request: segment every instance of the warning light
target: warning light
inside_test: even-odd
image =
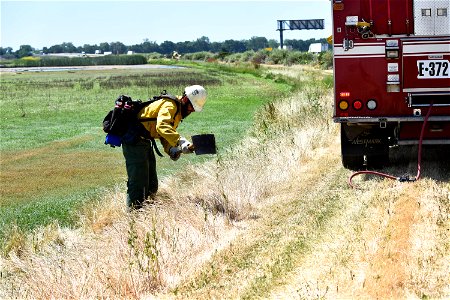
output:
[[[363,105],[361,101],[359,100],[355,100],[353,103],[353,107],[355,110],[359,110],[361,109]]]
[[[339,104],[339,108],[342,110],[347,110],[349,106],[348,102],[344,100],[342,101],[340,101]]]
[[[376,109],[377,105],[377,103],[375,99],[369,99],[367,103],[367,108],[371,110],[372,110]]]
[[[350,92],[340,92],[339,96],[343,98],[346,97],[350,97]]]

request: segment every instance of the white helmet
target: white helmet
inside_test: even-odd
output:
[[[207,92],[206,91],[202,86],[198,85],[193,85],[185,88],[185,93],[188,98],[190,101],[196,112],[201,112],[206,101],[207,96]]]

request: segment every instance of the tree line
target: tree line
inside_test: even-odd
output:
[[[113,54],[126,54],[129,50],[138,53],[159,53],[164,55],[168,55],[175,51],[182,53],[192,53],[205,51],[216,53],[240,53],[253,50],[256,51],[266,48],[273,48],[275,49],[279,47],[279,42],[273,39],[268,40],[266,37],[253,37],[248,40],[236,40],[230,39],[223,42],[211,42],[208,37],[203,36],[194,41],[177,42],[165,41],[159,44],[153,41],[146,39],[140,44],[128,46],[120,42],[103,42],[99,44],[91,45],[87,44],[76,47],[72,42],[65,42],[61,44],[45,47],[41,50],[36,49],[29,45],[21,45],[19,49],[15,51],[12,47],[0,48],[0,56],[7,58],[20,58],[36,54],[75,53],[94,53],[99,50],[101,53],[110,52]],[[326,39],[292,40],[284,40],[284,45],[294,50],[303,51],[308,51],[310,43],[326,43]]]

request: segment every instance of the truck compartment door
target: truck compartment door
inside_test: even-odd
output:
[[[436,35],[450,35],[450,15],[449,17],[450,9],[450,1],[446,0],[414,0],[414,13],[415,23],[414,27],[416,36],[417,35],[431,36]]]

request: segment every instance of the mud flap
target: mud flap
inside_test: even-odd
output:
[[[389,164],[389,145],[388,141],[389,133],[389,128],[381,128],[376,124],[361,125],[359,124],[351,124],[341,123],[341,146],[342,162],[345,168],[356,170],[361,170],[367,168],[378,168]]]

